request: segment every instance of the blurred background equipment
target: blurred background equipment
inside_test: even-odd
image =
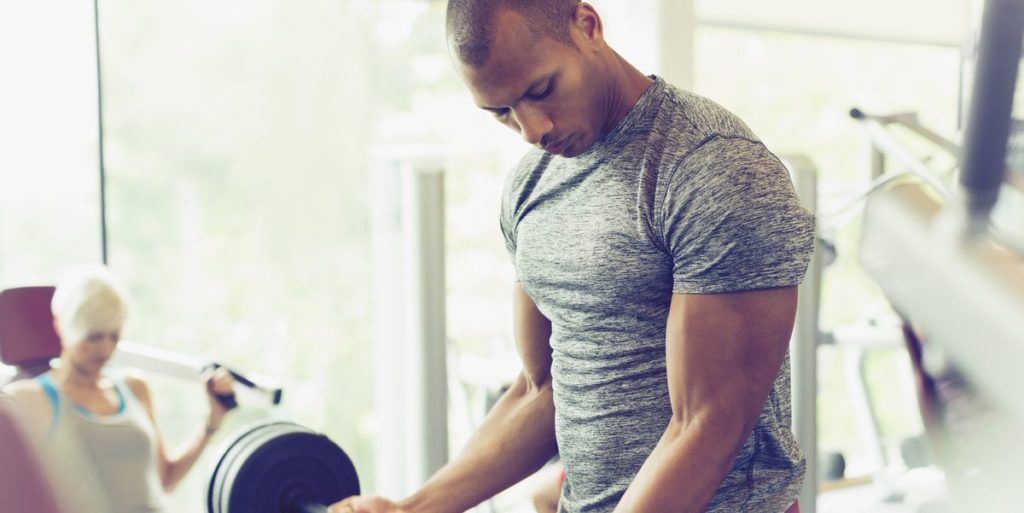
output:
[[[868,195],[861,247],[861,260],[904,321],[903,333],[917,378],[922,415],[931,448],[946,477],[950,490],[949,511],[1014,511],[1024,498],[1017,475],[1024,448],[1019,439],[1024,418],[1024,398],[1015,384],[1024,355],[1024,250],[1002,230],[997,208],[1001,203],[1019,200],[1015,165],[1019,122],[1014,119],[1019,64],[1024,33],[1024,2],[1013,0],[988,0],[985,4],[963,145],[959,151],[903,119],[873,118],[855,110],[854,115],[867,124],[877,147],[886,157],[910,154],[887,135],[880,124],[901,123],[960,157],[957,186],[943,185],[940,177],[929,176],[926,163],[904,163],[915,179],[883,184]],[[908,455],[921,454],[907,445]],[[1022,216],[1012,221],[1019,227]]]

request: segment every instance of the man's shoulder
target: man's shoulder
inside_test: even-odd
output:
[[[668,84],[665,89],[665,96],[658,121],[663,125],[657,128],[666,131],[670,134],[686,133],[700,142],[714,137],[737,138],[758,141],[757,136],[739,116],[710,98]]]
[[[150,390],[144,375],[139,371],[135,369],[122,373],[119,377],[137,399],[139,399],[144,405],[148,405],[151,401],[150,396]]]

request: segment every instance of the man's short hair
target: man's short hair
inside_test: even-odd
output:
[[[493,46],[497,14],[506,9],[516,12],[525,18],[535,39],[547,37],[571,47],[575,47],[569,33],[569,27],[572,16],[581,0],[449,0],[447,7],[447,28],[449,44],[462,62],[471,66],[479,66],[485,63],[489,57]]]

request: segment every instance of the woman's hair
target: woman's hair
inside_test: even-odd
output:
[[[51,309],[60,329],[62,338],[66,344],[82,341],[93,331],[120,329],[128,315],[128,296],[124,287],[105,266],[96,266],[81,267],[70,272],[61,280],[56,288],[51,304]]]

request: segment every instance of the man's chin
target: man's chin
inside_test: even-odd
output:
[[[588,148],[584,149],[580,149],[574,146],[565,149],[560,154],[561,157],[566,158],[574,158],[586,152]]]
[[[596,140],[582,141],[577,140],[570,144],[566,149],[562,151],[561,156],[565,158],[574,158],[588,152],[597,142]]]

